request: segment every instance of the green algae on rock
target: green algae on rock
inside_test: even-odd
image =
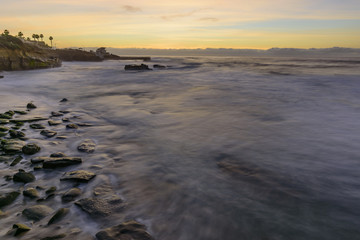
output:
[[[48,224],[49,225],[50,225],[54,223],[58,222],[64,218],[69,212],[69,208],[60,208],[49,221]]]
[[[19,172],[15,173],[13,177],[13,181],[17,182],[21,182],[26,183],[32,182],[36,180],[35,176],[32,173],[28,172],[23,171],[25,170],[19,169]]]
[[[27,208],[22,211],[22,214],[29,219],[32,220],[38,221],[44,218],[49,215],[53,212],[53,209],[45,205],[34,205],[34,206]]]
[[[12,191],[14,192],[10,192],[5,194],[0,194],[0,207],[2,207],[10,204],[16,200],[16,199],[20,194],[20,192],[16,191]]]
[[[22,152],[27,155],[32,155],[40,151],[42,149],[39,146],[33,143],[30,143],[26,144],[24,147],[23,145]]]

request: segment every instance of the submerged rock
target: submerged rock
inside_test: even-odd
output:
[[[21,156],[17,156],[12,162],[10,165],[11,166],[15,166],[24,158]]]
[[[79,182],[87,182],[89,181],[97,175],[93,173],[88,171],[82,170],[76,170],[78,171],[67,172],[60,180],[62,181],[67,180],[71,180]]]
[[[67,123],[66,128],[71,129],[78,129],[78,125],[71,123],[73,124],[68,124]]]
[[[8,120],[13,123],[22,122],[33,122],[45,120],[49,120],[48,119],[47,117],[31,117],[33,118],[21,119],[14,119]]]
[[[12,228],[14,231],[14,236],[18,236],[18,235],[22,234],[31,230],[31,228],[24,224],[19,223],[15,223],[17,224],[14,224]]]
[[[87,139],[80,143],[80,144],[77,148],[79,151],[89,153],[93,153],[95,151],[96,143],[94,141],[90,139]]]
[[[19,172],[15,174],[14,173],[13,180],[13,181],[17,182],[21,182],[26,183],[32,182],[36,180],[35,176],[32,173],[28,172],[23,171],[25,170],[19,169]]]
[[[154,63],[153,68],[160,69],[165,69],[166,67],[167,66],[156,64],[155,65]]]
[[[66,98],[62,98],[64,99],[60,100],[60,102],[67,102],[69,100]]]
[[[105,229],[101,231],[96,234],[96,238],[99,240],[154,240],[154,238],[146,231],[146,227],[143,225],[135,221],[129,221],[127,222],[122,223],[119,225],[115,226]]]
[[[50,225],[54,223],[58,222],[64,218],[69,212],[69,209],[67,208],[60,208],[49,221],[48,224],[49,225]]]
[[[41,240],[53,240],[62,239],[66,237],[66,234],[64,233],[60,234],[59,234],[52,236],[45,237],[40,239]]]
[[[51,112],[51,115],[54,117],[58,117],[63,116],[63,113],[59,112]]]
[[[34,188],[29,188],[23,191],[23,195],[31,198],[38,198],[39,196],[39,195],[38,191]]]
[[[12,115],[5,113],[1,113],[0,116],[1,119],[11,119],[12,117]]]
[[[29,112],[25,111],[16,110],[14,111],[16,114],[25,115]]]
[[[0,132],[6,132],[10,129],[9,128],[2,126],[0,126]]]
[[[147,66],[149,65],[143,64],[139,65],[133,64],[129,65],[125,65],[125,68],[123,69],[128,70],[152,70]]]
[[[59,121],[49,120],[48,122],[49,126],[54,126],[59,125],[63,122]]]
[[[25,133],[24,133],[20,131],[10,130],[9,133],[12,138],[21,138],[25,137]]]
[[[46,130],[42,130],[40,133],[40,134],[49,138],[53,137],[58,133],[56,131]]]
[[[31,102],[27,104],[27,108],[30,109],[34,109],[38,107],[33,103]]]
[[[125,206],[125,205],[122,199],[116,196],[115,196],[108,199],[94,198],[88,198],[82,199],[74,203],[78,206],[84,211],[88,213],[90,216],[95,217],[104,217],[108,216],[112,213],[122,211]]]
[[[67,202],[73,201],[74,200],[79,196],[83,193],[82,192],[80,188],[73,188],[63,194],[62,199],[62,201]]]
[[[53,153],[49,156],[52,157],[67,157],[67,155],[61,152],[56,152],[58,153]]]
[[[2,145],[2,148],[5,153],[13,154],[20,153],[22,152],[22,148],[27,144],[23,141],[17,140],[3,140],[1,141]]]
[[[68,166],[82,163],[82,159],[77,157],[66,157],[54,158],[50,157],[48,158],[43,158],[43,168],[53,168],[64,167]]]
[[[24,209],[22,213],[24,216],[31,220],[39,221],[40,220],[51,214],[53,211],[53,209],[45,205],[34,205],[34,206]]]
[[[45,129],[46,127],[44,125],[40,124],[32,124],[31,123],[30,128],[37,129]]]
[[[20,194],[20,192],[14,191],[12,192],[11,192],[4,194],[0,194],[0,207],[3,207],[10,204],[16,200],[16,199]]]
[[[24,147],[23,145],[22,152],[27,155],[32,155],[40,151],[42,149],[39,146],[33,143],[28,143],[30,144],[26,144]]]

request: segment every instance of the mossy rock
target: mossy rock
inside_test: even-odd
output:
[[[10,129],[4,126],[0,126],[0,132],[6,132]]]
[[[22,147],[22,152],[27,155],[32,155],[40,151],[42,149],[39,146],[33,143],[29,143]]]
[[[25,170],[19,169],[19,172],[15,174],[14,173],[13,180],[13,181],[17,182],[21,182],[26,183],[32,182],[36,180],[35,176],[32,173],[28,172],[23,171]]]
[[[0,124],[8,124],[9,122],[9,120],[7,119],[0,119]]]
[[[29,188],[23,191],[23,195],[31,198],[38,198],[39,196],[39,195],[38,191],[34,188]]]
[[[51,187],[45,191],[46,194],[50,194],[55,192],[57,189],[57,187],[55,186],[53,186]]]
[[[22,111],[16,110],[14,111],[16,114],[25,115],[29,112],[25,111]]]
[[[22,156],[17,156],[12,162],[10,165],[10,166],[14,166],[18,164],[23,158]]]
[[[32,124],[31,123],[30,128],[35,129],[45,129],[46,127],[44,125],[40,124]]]
[[[69,209],[67,208],[60,208],[49,221],[48,224],[49,225],[50,225],[57,222],[61,221],[69,212]]]
[[[3,119],[12,119],[12,115],[10,115],[5,113],[1,113],[3,114],[0,114],[0,118]]]
[[[14,224],[12,228],[15,230],[14,236],[18,236],[18,235],[22,234],[31,230],[31,228],[24,224],[19,223],[15,223],[17,224]]]
[[[9,133],[12,138],[22,138],[26,136],[26,134],[20,131],[12,130],[10,130]]]
[[[20,192],[14,191],[6,194],[1,194],[0,197],[0,207],[2,207],[10,204],[16,200],[16,199],[20,194]]]
[[[49,207],[44,205],[34,205],[34,206],[24,209],[22,213],[24,216],[31,220],[38,221],[46,217],[52,213],[53,211],[54,210]]]

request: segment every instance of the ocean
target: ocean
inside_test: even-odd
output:
[[[21,239],[30,239],[55,233],[77,231],[75,239],[89,239],[101,229],[119,224],[125,220],[134,219],[146,225],[148,231],[156,240],[300,240],[307,239],[347,240],[360,239],[360,58],[295,58],[197,57],[154,57],[147,65],[160,64],[168,68],[141,72],[124,70],[125,64],[142,63],[133,61],[65,62],[61,68],[1,73],[6,77],[0,80],[0,112],[23,108],[31,100],[39,107],[30,114],[44,116],[53,111],[70,111],[66,117],[93,125],[69,131],[62,125],[49,127],[68,138],[64,140],[54,138],[48,139],[31,129],[26,131],[27,137],[43,148],[36,156],[47,156],[55,152],[63,152],[70,156],[81,156],[84,160],[81,165],[53,170],[34,170],[37,181],[26,186],[58,187],[55,196],[42,203],[53,208],[68,207],[70,212],[60,225],[45,227],[43,221],[30,223],[20,213],[26,207],[37,203],[20,195],[13,204],[2,209],[9,214],[0,220],[0,239],[13,239],[6,234],[17,221],[32,224],[32,229]],[[80,198],[92,197],[96,188],[123,198],[127,206],[121,211],[112,213],[104,219],[91,217],[72,202],[62,203],[61,195],[75,184],[58,180],[67,170],[93,170],[97,175],[91,182],[76,185],[84,192]],[[23,184],[7,181],[2,177],[13,174],[19,169],[32,170],[31,157],[26,157],[15,167],[10,168],[8,164],[0,162],[0,193],[23,188]],[[80,141],[90,138],[97,143],[96,150],[90,154],[78,152],[76,148]],[[67,97],[67,102],[58,102]]]

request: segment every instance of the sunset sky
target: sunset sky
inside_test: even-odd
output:
[[[255,48],[264,49],[274,47],[322,48],[335,46],[360,48],[360,0],[238,0],[183,0],[179,1],[145,0],[129,1],[121,0],[0,0],[1,5],[0,24],[2,31],[7,28],[14,36],[20,31],[30,38],[33,33],[44,34],[47,40],[51,34],[54,38],[54,42],[57,47],[94,47],[103,46],[110,47],[169,48]]]

